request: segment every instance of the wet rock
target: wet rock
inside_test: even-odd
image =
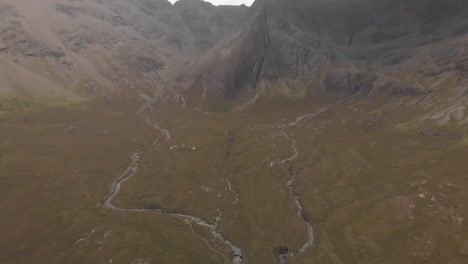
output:
[[[280,264],[284,264],[286,261],[285,259],[286,257],[290,252],[289,248],[284,246],[282,247],[277,247],[274,251],[274,253],[277,257],[280,263]]]

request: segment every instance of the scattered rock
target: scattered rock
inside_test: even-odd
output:
[[[180,144],[182,145],[175,145],[171,147],[170,146],[170,150],[185,150],[196,151],[198,148],[195,146],[189,146],[185,144]]]
[[[404,84],[405,83],[393,81],[388,84],[387,88],[389,89],[391,96],[398,97],[413,97],[427,95],[431,93],[432,92],[421,87]]]
[[[375,126],[374,125],[378,122],[373,118],[370,119],[366,121],[366,122],[369,127]]]
[[[130,64],[133,68],[137,70],[137,71],[144,72],[158,71],[164,69],[165,65],[164,63],[157,59],[152,57],[138,56],[137,57],[130,59]]]
[[[76,132],[78,129],[78,128],[72,125],[69,126],[64,128],[63,131],[64,133],[68,133],[67,134]]]
[[[30,40],[22,39],[24,40],[17,41],[14,45],[14,46],[19,52],[25,56],[32,57],[53,57],[58,58],[65,57],[65,54],[61,48],[53,49],[50,48],[46,45],[35,40]]]
[[[62,68],[65,70],[67,70],[71,69],[72,65],[74,64],[73,61],[71,61],[64,59],[66,60],[61,61]]]
[[[351,94],[358,92],[361,87],[361,80],[362,78],[360,74],[352,72],[352,71],[344,69],[335,69],[333,70],[329,70],[326,75],[324,81],[324,85],[327,91],[334,92],[338,92],[343,91],[347,92]]]
[[[456,133],[447,131],[421,131],[420,134],[426,137],[443,137],[456,135]]]
[[[93,42],[93,41],[92,37],[88,36],[78,35],[74,35],[67,37],[64,41],[64,43],[67,47],[68,48],[74,52],[78,52],[87,48],[87,46]]]
[[[137,259],[136,259],[131,262],[131,264],[149,264],[149,262],[141,258]]]
[[[275,248],[274,253],[279,256],[282,255],[288,254],[290,251],[288,247],[282,246],[284,247],[279,247]]]

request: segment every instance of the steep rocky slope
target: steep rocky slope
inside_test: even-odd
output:
[[[247,9],[245,6],[213,6],[211,3],[198,0],[182,0],[175,3],[174,7],[188,27],[193,36],[195,47],[202,53],[203,53],[214,47],[219,41],[228,35],[241,24],[245,16]]]
[[[453,90],[457,93],[466,82],[467,38],[468,25],[466,1],[368,1],[364,0],[342,1],[304,1],[258,0],[250,7],[218,6],[199,0],[182,0],[172,5],[166,0],[86,0],[80,1],[54,0],[22,1],[3,1],[0,16],[2,21],[0,51],[2,62],[0,74],[24,78],[3,78],[3,109],[23,108],[37,97],[62,99],[53,102],[74,101],[85,98],[136,97],[141,93],[150,94],[156,92],[168,100],[176,99],[191,107],[224,110],[244,108],[262,98],[304,99],[317,94],[337,94],[341,96],[353,94],[376,95],[380,94],[413,96]]]
[[[10,78],[2,78],[2,110],[26,109],[35,103],[60,103],[99,97],[109,98],[117,96],[134,97],[144,90],[147,95],[158,89],[165,83],[184,70],[187,64],[198,57],[231,30],[245,11],[247,7],[216,7],[201,1],[182,1],[174,6],[166,0],[145,0],[117,1],[95,0],[71,1],[67,0],[13,1],[8,0],[1,3],[0,8],[0,54],[1,64],[0,74]]]
[[[235,34],[225,39],[203,57],[192,71],[183,74],[175,86],[188,92],[194,106],[209,105],[220,100],[236,105],[260,98],[260,94],[270,97],[302,98],[321,92],[349,95],[359,92],[366,95],[372,95],[385,93],[391,95],[426,95],[430,93],[449,90],[466,84],[467,33],[468,29],[467,10],[468,4],[464,1],[366,1],[362,0],[346,1],[301,1],[259,0],[249,9],[248,18]]]

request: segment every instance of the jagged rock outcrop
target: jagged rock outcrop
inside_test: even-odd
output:
[[[6,0],[0,7],[0,46],[2,59],[8,69],[17,68],[56,84],[68,93],[105,96],[117,95],[138,98],[140,93],[156,93],[165,98],[183,98],[187,107],[207,107],[213,105],[226,110],[252,104],[261,97],[272,98],[301,99],[322,94],[345,96],[353,94],[404,96],[422,96],[444,90],[457,89],[466,82],[467,62],[468,5],[466,1],[388,0],[332,0],[258,0],[251,6],[215,6],[201,0],[181,0],[173,5],[168,0],[85,0],[81,1],[59,0]],[[94,87],[90,93],[86,87]]]
[[[194,37],[194,46],[203,53],[210,49],[228,34],[238,27],[242,22],[246,12],[249,9],[245,6],[215,6],[210,3],[199,0],[179,0],[174,5],[175,10],[181,17]]]
[[[342,95],[361,93],[374,95],[385,93],[394,96],[421,96],[443,89],[452,88],[467,80],[457,71],[464,71],[466,56],[467,6],[467,2],[458,0],[444,1],[391,1],[387,0],[375,1],[360,0],[346,1],[311,1],[257,0],[249,10],[245,21],[232,35],[227,37],[198,61],[193,69],[181,75],[176,83],[171,85],[171,89],[176,87],[193,100],[190,104],[199,107],[210,102],[222,100],[239,104],[258,98],[259,93],[267,96],[280,95],[290,98],[302,97],[319,92],[334,93]]]

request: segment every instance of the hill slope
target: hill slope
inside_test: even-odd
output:
[[[103,97],[108,98],[121,95],[133,97],[142,91],[150,94],[183,70],[186,64],[197,58],[237,25],[236,18],[242,16],[247,7],[216,7],[201,1],[180,1],[175,7],[166,0],[99,1],[89,0],[79,1],[57,0],[45,0],[35,1],[21,0],[19,1],[3,1],[0,6],[0,55],[1,63],[0,74],[12,77],[8,79],[4,78],[0,92],[2,93],[2,109],[7,110],[21,109],[33,101],[43,102],[52,98],[60,98],[54,101],[77,101],[88,98]]]

